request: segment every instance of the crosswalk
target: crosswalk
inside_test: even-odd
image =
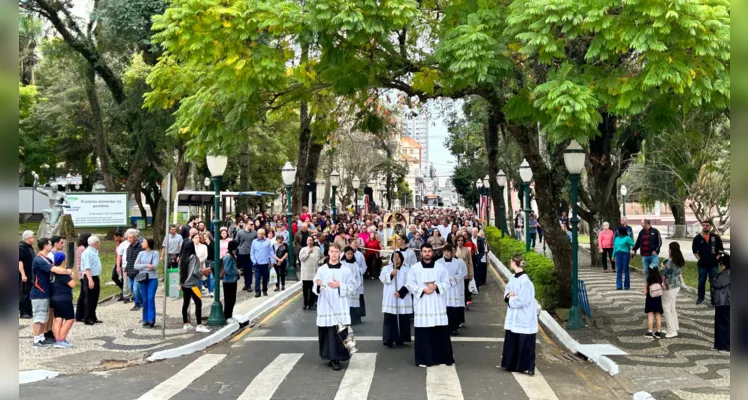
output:
[[[299,362],[305,357],[313,357],[318,364],[320,359],[307,353],[281,353],[276,356],[253,378],[236,400],[267,400],[286,397],[277,393],[287,379],[293,379],[295,372],[305,368]],[[196,382],[222,363],[228,363],[226,354],[204,354],[172,376],[164,380],[138,398],[138,400],[164,400],[184,398],[180,393],[190,389],[193,384],[199,386]],[[364,400],[378,397],[370,393],[377,369],[377,353],[359,353],[354,354],[347,364],[334,396],[334,400]],[[457,364],[449,366],[437,366],[424,369],[413,366],[403,366],[407,371],[426,371],[422,382],[426,400],[465,400]],[[520,388],[527,399],[558,400],[552,389],[537,370],[534,378],[519,374],[511,374],[497,370],[493,373],[502,379],[509,379]],[[340,377],[332,372],[318,379]],[[416,382],[411,382],[411,390],[421,386]],[[221,399],[233,397],[223,392]]]

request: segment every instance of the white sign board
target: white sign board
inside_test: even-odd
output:
[[[66,214],[71,214],[75,227],[108,227],[129,226],[128,209],[128,197],[127,193],[71,193],[66,197],[71,207],[65,209]]]

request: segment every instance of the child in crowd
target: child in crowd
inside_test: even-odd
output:
[[[662,298],[664,281],[659,269],[654,268],[649,271],[644,290],[646,296],[645,303],[645,311],[648,317],[647,319],[648,329],[645,336],[658,339],[662,337],[661,326],[661,318],[663,311]],[[653,325],[656,319],[656,331],[653,331]]]

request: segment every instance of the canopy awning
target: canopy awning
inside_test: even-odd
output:
[[[211,191],[192,191],[186,190],[177,192],[173,205],[173,210],[177,210],[177,206],[205,206],[213,203],[215,196],[215,192]],[[273,192],[251,191],[235,192],[229,191],[222,191],[220,194],[222,199],[225,197],[273,197],[278,195]],[[175,211],[172,223],[177,224],[177,213]]]

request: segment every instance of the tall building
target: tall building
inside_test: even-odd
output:
[[[428,144],[429,118],[428,113],[422,112],[417,115],[412,115],[408,112],[401,119],[403,131],[403,135],[411,138],[421,145],[422,152],[421,157],[421,166],[425,166],[429,165],[429,148]]]

